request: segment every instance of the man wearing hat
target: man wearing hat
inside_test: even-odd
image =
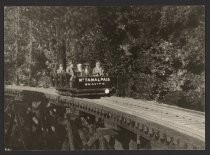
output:
[[[103,76],[104,75],[104,71],[102,67],[101,68],[101,64],[100,61],[96,61],[96,65],[94,69],[93,70],[93,74],[92,72],[93,76]]]
[[[78,65],[77,63],[76,76],[80,77],[84,75],[84,72],[83,67],[81,63],[79,63]]]
[[[74,71],[73,68],[74,66],[71,60],[68,64],[68,65],[66,69],[66,73],[67,73],[72,76],[74,76]]]
[[[56,78],[57,74],[58,65],[59,64],[56,63],[52,64],[51,68],[52,67],[50,74],[50,79],[51,87],[55,87],[56,83],[56,80],[57,76]]]
[[[84,63],[84,76],[86,76],[86,77],[90,76],[90,64],[88,63]]]
[[[68,65],[66,69],[67,77],[68,77],[67,80],[69,80],[70,88],[72,87],[73,80],[75,76],[74,69],[73,68],[74,66],[71,60],[68,64]]]
[[[59,64],[59,69],[58,67],[57,73],[60,74],[64,73],[66,71],[63,69],[63,65],[61,64]]]

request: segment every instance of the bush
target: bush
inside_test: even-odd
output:
[[[44,76],[40,78],[38,82],[38,86],[46,87],[50,87],[50,78],[48,76]]]
[[[132,78],[129,79],[128,90],[129,92],[128,96],[131,97],[136,98],[140,98],[150,100],[154,99],[153,98],[153,94],[152,96],[153,91],[154,79],[153,79],[154,77],[150,75],[142,73],[138,73],[140,74],[134,74]]]
[[[161,101],[167,104],[179,106],[185,108],[186,108],[194,110],[204,111],[205,106],[204,103],[204,93],[201,94],[201,96],[198,92],[194,91],[190,91],[186,92],[182,91],[175,91],[167,94]]]

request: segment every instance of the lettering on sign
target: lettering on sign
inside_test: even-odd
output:
[[[81,83],[82,82],[109,82],[110,80],[110,78],[106,77],[107,78],[99,77],[93,77],[89,78],[87,77],[85,78],[79,78],[79,82]]]
[[[79,83],[84,84],[84,86],[105,86],[106,84],[106,82],[110,82],[111,81],[109,77],[80,77],[78,80]]]
[[[104,83],[98,82],[100,83],[85,83],[85,86],[92,86],[95,85],[93,86],[100,85],[105,85],[105,83]]]

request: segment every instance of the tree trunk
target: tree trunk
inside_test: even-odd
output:
[[[58,64],[62,64],[64,71],[66,68],[66,53],[65,40],[64,42],[63,40],[59,42],[58,51]]]
[[[19,7],[17,7],[17,20],[15,25],[16,27],[16,32],[15,47],[15,78],[16,76],[15,81],[16,85],[19,85],[19,80],[18,67],[17,68],[18,64],[18,37],[16,36],[18,36],[19,22]]]
[[[29,77],[28,84],[30,87],[31,83],[31,68],[32,54],[32,23],[33,22],[29,21],[29,25],[30,31],[29,29],[30,40],[30,44],[29,57]]]

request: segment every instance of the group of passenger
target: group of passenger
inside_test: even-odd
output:
[[[104,71],[102,67],[101,68],[101,63],[98,61],[97,61],[95,66],[92,71],[91,73],[90,64],[88,63],[80,64],[82,63],[77,64],[77,68],[75,70],[74,64],[70,61],[68,64],[67,68],[66,66],[66,72],[64,69],[62,64],[60,64],[58,70],[57,69],[57,74],[62,73],[67,73],[72,76],[80,76],[78,77],[87,76],[102,76],[104,75]]]
[[[64,70],[64,68],[62,64],[59,65],[58,70],[56,65],[53,71],[52,77],[56,74],[65,74],[69,77],[70,87],[72,87],[72,82],[75,78],[76,77],[80,77],[97,76],[95,77],[99,76],[103,76],[104,75],[104,71],[102,67],[101,68],[101,64],[100,61],[96,61],[95,67],[93,69],[91,73],[91,71],[90,64],[88,63],[80,64],[82,63],[77,64],[76,68],[75,68],[73,63],[71,60],[67,65],[66,70]],[[54,85],[53,83],[52,85]]]

